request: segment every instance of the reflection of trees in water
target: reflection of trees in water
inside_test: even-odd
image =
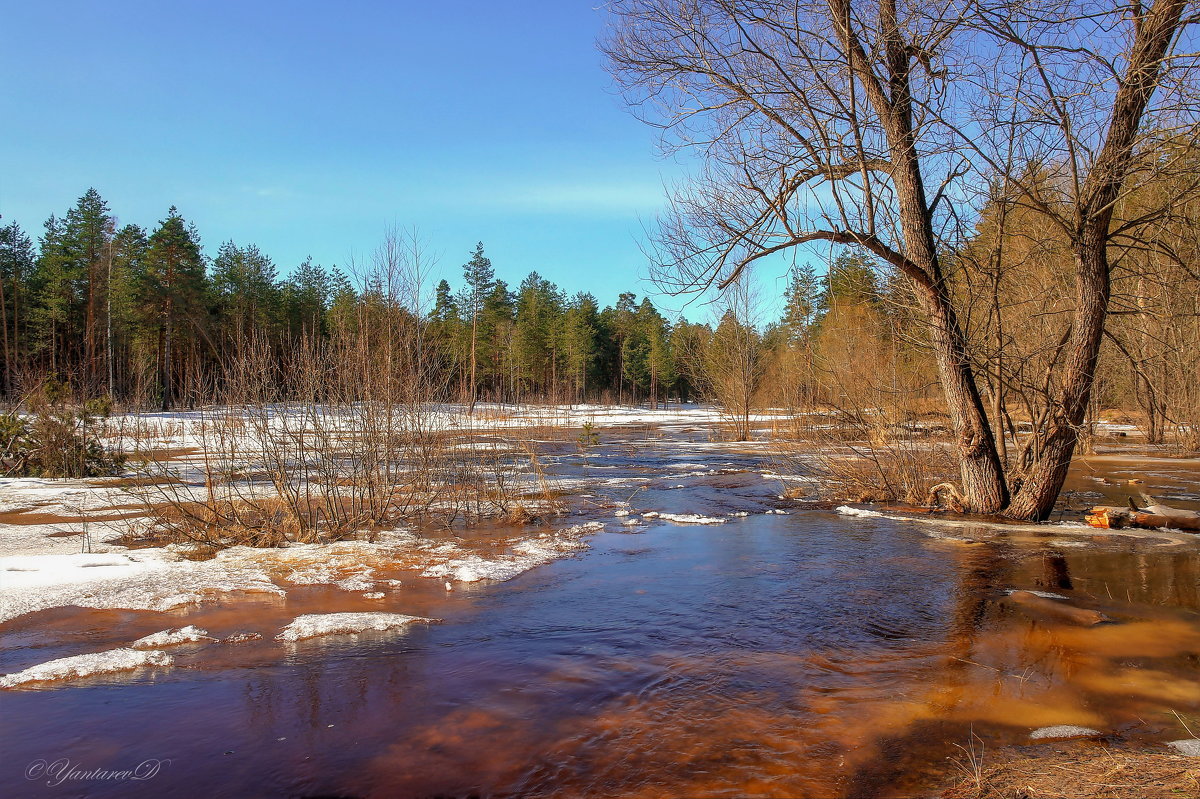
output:
[[[1016,564],[1005,547],[987,544],[966,549],[959,554],[953,600],[945,626],[945,656],[936,660],[924,683],[916,683],[928,691],[924,697],[914,690],[914,701],[928,703],[934,711],[934,718],[915,718],[908,726],[894,733],[881,735],[875,742],[875,757],[861,759],[847,776],[842,796],[868,796],[880,794],[885,787],[907,789],[927,784],[946,770],[948,757],[957,752],[952,744],[967,741],[971,733],[970,723],[948,719],[949,712],[966,697],[981,689],[974,654],[977,640],[985,628],[999,591],[1010,583]]]
[[[934,719],[918,719],[903,731],[877,740],[880,757],[851,773],[844,796],[878,794],[883,787],[917,792],[942,779],[950,758],[962,754],[953,744],[966,745],[973,734],[985,734],[987,720],[970,721],[970,704],[981,697],[1023,699],[1072,680],[1074,651],[1047,643],[1043,636],[1059,624],[1048,620],[1009,616],[1001,592],[1009,587],[1034,587],[1040,590],[1076,591],[1078,596],[1092,596],[1110,611],[1122,608],[1148,618],[1177,617],[1179,611],[1200,609],[1200,557],[1196,551],[1099,551],[1087,549],[1065,553],[1051,548],[1031,553],[989,543],[962,553],[952,613],[947,621],[946,659],[935,678]],[[1150,695],[1105,696],[1107,712],[1146,713],[1156,702]],[[989,636],[1014,629],[1040,633],[1031,637],[1020,636],[989,652]],[[1090,669],[1116,673],[1120,669],[1098,650]],[[1085,684],[1071,688],[1082,699],[1091,689]]]
[[[1049,549],[1042,554],[1042,573],[1033,577],[1048,589],[1077,590],[1104,602],[1196,610],[1200,610],[1200,552],[1190,549],[1160,547],[1148,549],[1141,545],[1137,550],[1113,551],[1083,551],[1064,553]]]

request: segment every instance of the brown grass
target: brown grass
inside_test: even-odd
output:
[[[948,799],[1087,799],[1174,797],[1200,797],[1200,760],[1176,754],[1114,749],[1087,743],[1075,743],[1053,746],[1045,745],[989,751],[981,767],[965,766],[957,782],[939,794]]]

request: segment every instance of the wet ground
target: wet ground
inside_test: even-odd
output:
[[[973,735],[990,746],[1023,742],[1036,727],[1067,723],[1095,727],[1117,740],[1149,745],[1189,736],[1181,725],[1200,719],[1200,557],[1191,543],[1047,527],[1044,532],[852,517],[779,496],[786,488],[753,451],[709,444],[697,430],[649,441],[613,440],[580,454],[566,444],[544,460],[550,474],[571,478],[578,521],[605,521],[586,550],[501,583],[444,586],[398,567],[377,575],[403,581],[381,601],[331,586],[294,587],[285,597],[262,596],[162,613],[64,608],[33,613],[0,626],[0,673],[71,654],[113,648],[163,628],[195,623],[220,638],[239,631],[260,632],[263,641],[175,646],[176,666],[0,692],[0,791],[6,796],[817,796],[922,795],[949,774]],[[272,637],[297,615],[348,610],[391,611],[441,619],[397,633],[367,633],[284,643]],[[1078,468],[1071,485],[1112,499],[1145,470],[1120,459]],[[1196,501],[1195,462],[1155,462],[1140,491],[1170,493],[1178,505]],[[31,763],[64,760],[81,771],[133,769],[146,761],[160,761],[150,777],[25,778]],[[1042,606],[1013,601],[1011,588],[1053,592],[1062,604],[1103,612],[1112,622],[1083,627]],[[725,518],[723,524],[678,524],[651,518],[627,526],[638,510]],[[613,515],[618,501],[628,501],[633,517]]]

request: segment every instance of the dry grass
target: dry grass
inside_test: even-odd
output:
[[[1085,743],[1054,746],[1015,747],[989,752],[985,762],[965,757],[959,759],[960,776],[957,782],[939,794],[948,799],[1086,799],[1173,797],[1200,797],[1200,761],[1183,755],[1113,749]]]
[[[938,419],[923,418],[905,410],[884,411],[878,408],[871,413],[846,414],[831,408],[818,413],[800,414],[794,417],[789,428],[779,428],[776,437],[780,464],[794,473],[810,474],[820,479],[820,494],[829,500],[863,502],[896,502],[914,505],[925,504],[932,486],[956,480],[958,475],[949,441],[937,424]]]

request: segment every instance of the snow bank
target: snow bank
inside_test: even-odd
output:
[[[89,507],[100,507],[96,499],[114,500],[120,494],[118,489],[100,489],[83,480],[39,478],[0,478],[0,512],[10,512],[34,508],[50,511],[60,511],[75,510],[81,501]]]
[[[455,543],[420,538],[404,530],[381,533],[374,542],[351,541],[272,548],[236,547],[221,551],[211,560],[191,561],[173,547],[124,550],[101,554],[47,554],[0,557],[0,622],[45,609],[72,605],[100,609],[167,610],[185,605],[228,599],[230,593],[256,593],[284,597],[291,585],[330,584],[345,590],[377,594],[381,585],[396,585],[394,581],[377,581],[377,569],[397,567],[426,570],[426,577],[448,577],[469,582],[486,579],[505,580],[587,546],[579,538],[604,526],[597,522],[514,542],[510,551],[494,556],[465,555]]]
[[[103,609],[166,610],[188,604],[220,600],[235,592],[267,593],[282,596],[285,592],[273,583],[267,571],[241,548],[223,551],[209,561],[189,561],[173,550],[152,548],[105,555],[43,555],[0,558],[0,622],[45,609],[72,605]]]
[[[130,647],[134,649],[155,649],[203,640],[215,640],[210,637],[207,630],[188,625],[184,627],[165,630],[143,637],[133,642]]]
[[[170,666],[174,662],[171,656],[159,651],[139,651],[128,647],[95,653],[57,659],[0,677],[0,688],[10,688],[28,683],[69,679],[131,670],[148,666]]]
[[[801,475],[776,473],[768,471],[760,473],[764,479],[808,483],[818,483],[817,478]]]
[[[102,580],[113,580],[137,576],[166,567],[166,563],[153,555],[141,555],[135,552],[130,553],[21,555],[0,558],[0,591],[27,590],[45,587]]]
[[[403,628],[414,622],[432,622],[437,620],[394,613],[350,612],[339,613],[302,615],[291,622],[276,636],[277,640],[292,642],[310,638],[336,634],[353,634],[370,630],[383,631]]]
[[[569,553],[588,548],[587,544],[581,540],[581,536],[602,530],[605,524],[598,522],[591,522],[562,530],[544,533],[534,538],[516,543],[511,554],[504,554],[489,558],[477,555],[469,555],[452,559],[426,568],[420,576],[430,578],[448,578],[462,582],[476,582],[484,580],[507,581],[535,567],[549,563]]]

